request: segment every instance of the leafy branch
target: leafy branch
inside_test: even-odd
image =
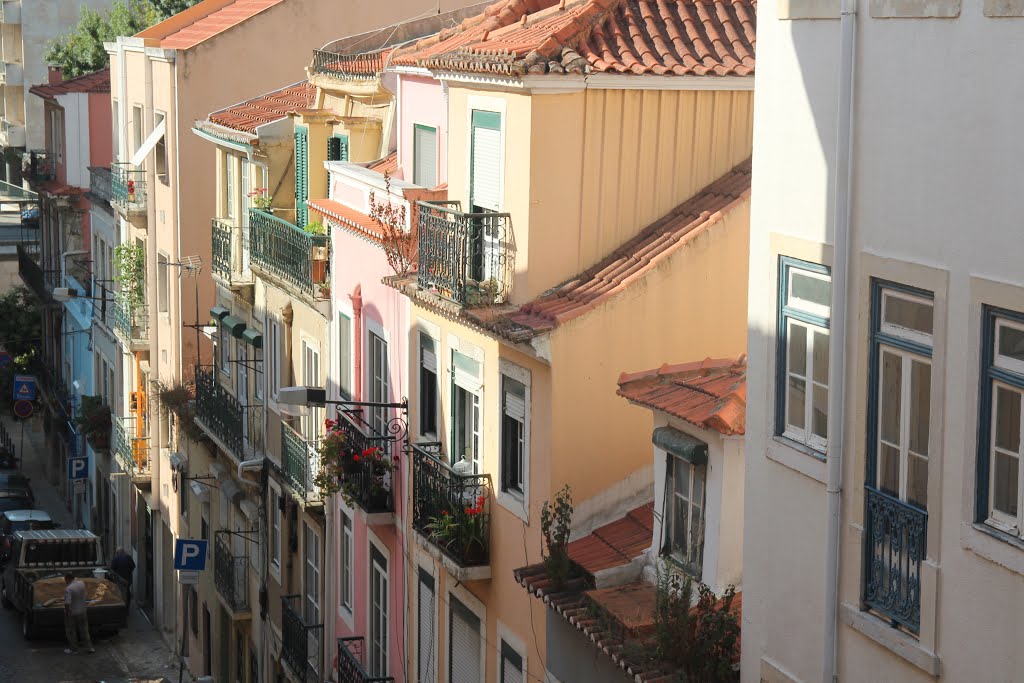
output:
[[[412,232],[406,229],[406,207],[402,204],[393,204],[390,200],[390,174],[384,173],[386,200],[377,201],[374,192],[370,193],[370,216],[381,228],[381,243],[388,263],[395,274],[401,277],[408,274],[415,259],[415,245]]]

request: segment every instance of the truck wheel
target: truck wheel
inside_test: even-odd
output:
[[[36,634],[36,630],[32,621],[30,612],[26,612],[22,614],[22,629],[23,635],[26,640],[31,640],[35,638]]]

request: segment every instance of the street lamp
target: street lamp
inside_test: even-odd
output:
[[[77,289],[65,287],[57,287],[52,290],[52,298],[58,302],[66,302],[77,299],[112,302],[115,300],[113,299],[80,295]]]
[[[407,432],[408,424],[408,400],[404,399],[400,402],[375,402],[327,399],[327,391],[323,387],[307,386],[292,386],[278,388],[278,403],[288,405],[310,407],[323,407],[327,405],[339,406],[341,411],[352,414],[362,408],[396,409],[402,412],[401,417],[392,418],[387,420],[385,426],[385,433],[380,435],[390,441],[395,442],[402,438]]]

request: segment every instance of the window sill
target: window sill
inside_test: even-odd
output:
[[[773,436],[769,441],[764,455],[771,460],[796,471],[822,484],[826,484],[827,478],[824,455],[807,447],[780,436]]]
[[[1024,0],[985,0],[984,5],[984,16],[993,18],[1010,17],[1024,17]]]
[[[497,503],[503,508],[522,520],[524,523],[529,524],[528,513],[524,498],[520,495],[511,492],[499,490],[496,497]]]
[[[269,572],[272,577],[276,579],[279,584],[281,583],[281,573],[280,564],[273,561],[269,562]]]
[[[1003,567],[1020,575],[1024,575],[1024,541],[1018,538],[983,523],[963,523],[961,529],[961,546],[982,558]]]
[[[352,609],[349,607],[339,605],[337,610],[338,616],[346,625],[350,631],[354,630],[354,615]]]
[[[848,603],[841,603],[840,618],[842,622],[931,676],[938,677],[941,672],[941,661],[937,655],[923,648],[918,640],[891,626],[879,618]]]

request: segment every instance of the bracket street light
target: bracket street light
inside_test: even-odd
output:
[[[311,407],[323,407],[327,405],[339,406],[342,411],[348,413],[355,413],[364,408],[371,408],[392,409],[401,411],[401,416],[388,419],[385,424],[384,434],[379,435],[392,443],[399,441],[407,434],[408,426],[408,400],[404,399],[400,402],[375,402],[327,399],[326,388],[311,386],[292,386],[278,388],[278,403],[289,405]]]

